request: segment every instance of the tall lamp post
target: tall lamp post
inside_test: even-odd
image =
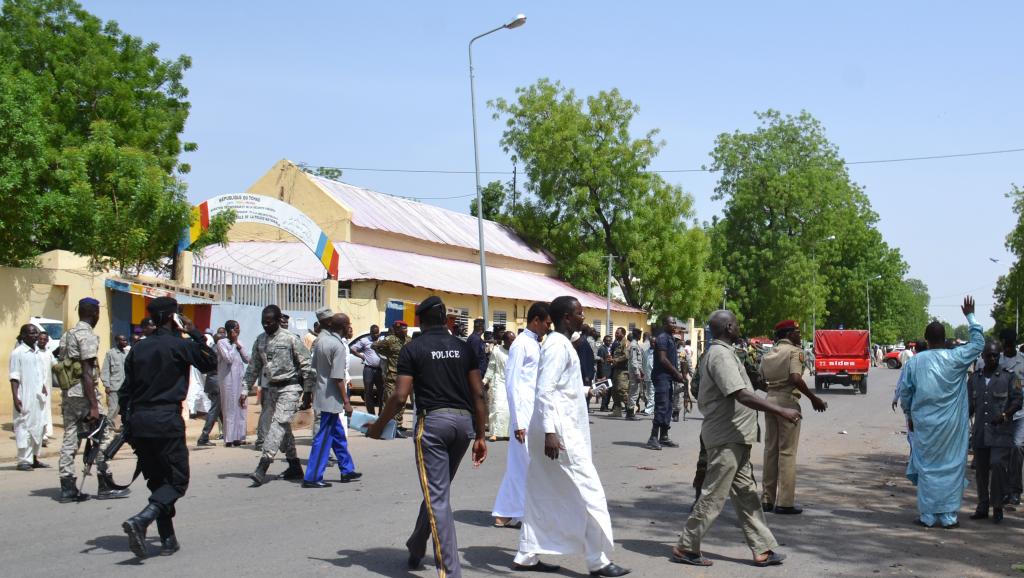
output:
[[[867,304],[867,327],[869,338],[869,349],[872,344],[871,316],[870,299],[870,283],[871,281],[880,279],[883,276],[879,274],[869,279],[865,282],[866,286]]]
[[[812,328],[811,339],[813,342],[816,332],[816,300],[812,305]],[[813,278],[813,285],[816,290],[817,286],[816,279],[817,270],[818,270],[816,259],[816,249],[812,248],[812,261],[814,261]],[[829,241],[836,240],[835,234],[827,236],[824,240]]]
[[[526,23],[526,15],[518,14],[516,18],[509,22],[472,38],[468,45],[472,119],[475,171],[479,248],[482,306],[482,311],[485,327],[489,321],[489,308],[487,284],[482,197],[481,187],[476,114],[475,109],[475,93],[474,72],[472,54],[473,43],[483,37],[503,29],[515,29]]]

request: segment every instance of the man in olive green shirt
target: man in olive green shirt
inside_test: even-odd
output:
[[[755,566],[780,565],[786,556],[774,551],[778,544],[767,525],[756,488],[750,458],[752,445],[758,440],[757,410],[770,412],[792,422],[798,422],[801,416],[798,410],[783,408],[756,395],[744,368],[733,347],[739,336],[738,323],[734,313],[721,309],[710,316],[708,326],[713,339],[699,368],[701,385],[698,397],[698,406],[704,418],[700,435],[708,453],[708,467],[702,490],[672,555],[675,562],[699,566],[710,566],[712,562],[701,555],[701,541],[723,508],[727,497],[732,493],[734,506]]]

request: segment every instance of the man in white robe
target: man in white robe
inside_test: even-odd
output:
[[[505,385],[508,399],[510,428],[516,441],[509,443],[506,471],[498,492],[492,513],[495,518],[495,526],[502,527],[518,528],[523,515],[526,492],[526,478],[529,459],[527,428],[533,414],[537,374],[540,361],[540,339],[550,328],[547,304],[538,302],[531,305],[527,315],[527,328],[517,336],[510,347],[505,367]]]
[[[506,366],[510,348],[516,334],[505,330],[498,338],[501,345],[496,345],[491,349],[487,368],[483,381],[488,390],[489,420],[490,437],[489,441],[493,442],[499,439],[507,440],[511,437],[509,424],[510,420],[506,381]]]
[[[47,346],[50,341],[47,331],[40,331],[36,349],[43,360],[44,372],[45,376],[44,383],[46,394],[46,399],[44,411],[44,429],[42,446],[47,447],[48,441],[53,435],[52,402],[52,369],[56,362],[53,354],[53,350]]]
[[[48,467],[36,459],[42,444],[45,423],[44,412],[46,404],[45,373],[49,368],[44,366],[44,358],[37,353],[38,330],[34,324],[26,324],[21,327],[18,339],[18,344],[11,353],[9,367],[9,377],[12,389],[14,416],[13,422],[17,451],[17,470],[22,471],[30,471],[35,468]]]
[[[546,337],[542,346],[534,412],[528,431],[530,456],[527,478],[528,493],[518,551],[512,567],[518,571],[531,570],[543,572],[557,572],[558,567],[540,562],[538,554],[584,554],[590,576],[622,577],[631,571],[613,563],[609,558],[614,546],[605,493],[592,459],[588,411],[579,358],[568,336],[581,329],[584,319],[583,309],[577,299],[566,296],[556,298],[548,308],[555,330]]]

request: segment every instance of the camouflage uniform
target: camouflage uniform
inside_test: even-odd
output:
[[[612,358],[611,391],[613,403],[611,416],[616,417],[621,416],[623,407],[628,403],[629,386],[628,361],[629,357],[627,344],[624,337],[622,341],[614,342],[612,346]]]
[[[87,420],[89,415],[89,400],[85,397],[84,386],[79,381],[62,394],[62,416],[65,431],[59,457],[59,477],[64,478],[74,478],[74,458],[80,446],[79,434],[89,431]],[[99,338],[88,323],[80,321],[61,338],[61,356],[81,361],[91,359],[95,361],[93,368],[93,382],[96,387],[100,382],[97,370],[98,361]],[[102,474],[107,472],[107,465],[101,450],[96,458],[97,471]],[[111,437],[109,427],[100,447],[105,449]],[[101,416],[104,411],[97,392],[97,400]]]
[[[372,344],[372,348],[380,355],[384,378],[382,392],[380,396],[380,404],[382,409],[388,398],[395,392],[397,376],[397,363],[399,354],[403,346],[408,342],[408,338],[403,340],[392,334]],[[398,427],[402,427],[404,408],[399,408],[394,418]],[[386,416],[381,416],[381,419],[390,419]]]
[[[265,371],[268,378],[267,387],[262,394],[269,397],[269,403],[273,413],[263,446],[263,458],[272,460],[281,449],[291,461],[297,458],[294,436],[291,430],[291,422],[300,405],[303,392],[312,392],[315,380],[309,353],[298,336],[282,328],[271,335],[261,334],[254,343],[250,363],[247,368],[243,383],[247,393]]]

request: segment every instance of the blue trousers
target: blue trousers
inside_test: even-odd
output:
[[[339,414],[322,412],[320,418],[320,426],[312,442],[310,454],[305,474],[305,481],[310,482],[322,481],[324,473],[327,467],[330,454],[332,448],[337,459],[342,474],[355,472],[354,463],[348,450],[346,432],[341,423]]]
[[[653,379],[654,385],[654,398],[655,406],[653,420],[654,425],[670,427],[672,414],[672,392],[673,386],[671,378],[667,376],[659,376]]]

